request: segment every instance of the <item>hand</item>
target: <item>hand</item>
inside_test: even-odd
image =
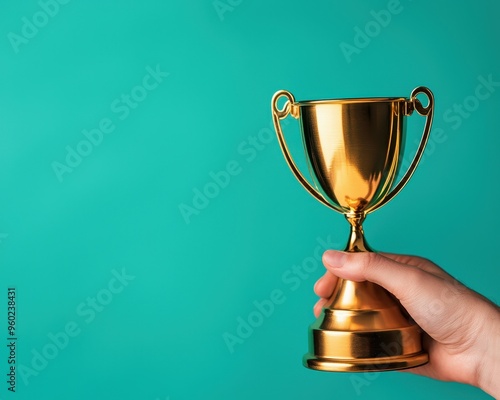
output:
[[[425,331],[423,343],[424,347],[429,354],[429,363],[407,371],[441,380],[461,382],[477,386],[495,397],[500,399],[500,308],[479,294],[464,286],[431,261],[418,257],[404,255],[368,253],[349,253],[330,250],[323,254],[323,263],[328,271],[316,282],[315,293],[322,298],[314,306],[314,312],[317,317],[332,294],[338,277],[355,281],[371,281],[383,287],[397,297],[404,307],[420,327]]]

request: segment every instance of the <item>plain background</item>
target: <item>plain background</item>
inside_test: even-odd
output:
[[[425,84],[436,96],[434,128],[427,154],[407,187],[391,203],[368,218],[364,227],[370,244],[380,250],[428,256],[469,286],[498,302],[497,213],[500,133],[500,69],[498,3],[493,1],[402,1],[396,6],[386,1],[179,1],[72,1],[56,6],[44,1],[4,2],[0,16],[0,205],[1,259],[0,328],[7,332],[7,287],[17,288],[17,394],[7,392],[7,383],[0,384],[0,398],[35,399],[275,399],[337,398],[488,399],[479,389],[396,372],[353,375],[320,373],[302,368],[301,357],[307,349],[307,326],[313,322],[314,282],[324,271],[313,255],[319,240],[341,249],[349,232],[344,218],[322,206],[303,190],[287,168],[275,138],[269,134],[271,97],[278,89],[288,89],[299,99],[371,96],[408,96],[414,87]],[[115,129],[91,146],[79,145],[86,155],[58,179],[53,162],[64,164],[70,147],[74,151],[85,137],[82,131],[97,128],[102,118],[110,120]],[[232,347],[226,344],[224,334],[237,335],[238,323],[251,317],[256,327]],[[423,117],[409,117],[407,158],[421,132]],[[277,290],[282,302],[259,321],[255,308]],[[169,72],[154,90],[140,89],[149,68]],[[225,187],[214,188],[214,176],[231,162],[239,167]],[[180,212],[184,205],[192,207],[198,189],[212,195],[187,218]],[[53,346],[53,339],[70,323],[79,333]],[[295,150],[300,147],[295,120],[284,128]],[[478,99],[475,93],[483,78],[498,82]],[[142,100],[117,113],[124,94]],[[304,262],[309,271],[291,284],[288,278]],[[8,373],[6,339],[0,360],[1,375]],[[123,269],[130,277],[125,287],[112,280]],[[341,47],[359,45],[347,58]],[[92,297],[98,300],[93,320],[90,313]],[[21,377],[20,367],[32,368],[33,373]],[[456,106],[471,110],[459,115]],[[371,36],[355,38],[367,29]],[[35,30],[23,27],[36,21]]]

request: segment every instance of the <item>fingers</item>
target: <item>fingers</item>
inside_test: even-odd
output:
[[[317,281],[314,287],[314,292],[320,297],[325,298],[329,298],[332,294],[337,281],[339,278],[329,271],[326,271],[324,275]]]
[[[320,314],[322,309],[327,302],[329,300],[325,298],[322,298],[315,304],[314,309],[314,313],[315,317],[318,317]]]
[[[315,293],[321,298],[315,305],[313,309],[315,317],[318,317],[323,307],[326,303],[328,299],[332,294],[336,284],[338,277],[327,270],[324,275],[317,281],[314,287]]]
[[[321,311],[328,300],[332,294],[336,284],[339,278],[337,277],[329,271],[326,271],[324,275],[316,281],[316,283],[314,286],[314,293],[321,297],[315,305],[313,309],[315,317],[318,317]]]

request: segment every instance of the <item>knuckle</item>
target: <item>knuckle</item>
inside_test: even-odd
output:
[[[422,264],[436,264],[433,261],[427,258],[419,256],[415,256],[416,260],[420,262]]]

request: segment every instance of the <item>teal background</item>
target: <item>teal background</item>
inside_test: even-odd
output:
[[[307,326],[313,321],[314,283],[324,270],[319,266],[292,287],[282,276],[313,254],[319,237],[341,249],[347,237],[347,222],[310,198],[289,172],[274,136],[251,153],[249,136],[266,135],[271,122],[270,98],[277,89],[289,89],[297,99],[369,96],[406,96],[420,84],[432,89],[436,98],[434,129],[443,130],[406,188],[393,202],[368,218],[365,227],[370,244],[379,250],[426,255],[471,287],[498,302],[497,228],[500,221],[495,206],[498,197],[500,91],[498,87],[466,118],[451,120],[446,111],[473,94],[481,76],[500,82],[498,3],[493,1],[400,1],[401,11],[348,62],[340,47],[342,41],[352,45],[356,31],[375,19],[370,12],[387,9],[387,1],[234,1],[220,16],[212,1],[71,1],[64,5],[33,36],[15,50],[8,33],[21,34],[24,17],[31,21],[42,6],[37,1],[3,2],[0,17],[0,178],[1,286],[5,299],[0,305],[0,326],[6,327],[6,288],[17,287],[17,363],[32,368],[33,357],[72,321],[80,330],[40,371],[24,380],[18,372],[15,396],[7,391],[7,383],[0,384],[0,398],[35,399],[269,399],[344,398],[475,399],[490,398],[478,389],[397,372],[362,375],[317,373],[303,368],[300,360],[307,347]],[[64,161],[67,145],[74,149],[84,137],[81,131],[96,128],[103,117],[110,119],[116,128],[59,182],[51,164]],[[246,319],[273,290],[282,290],[284,301],[231,353],[223,338],[225,331],[235,335],[239,318]],[[183,219],[181,204],[193,206],[194,189],[202,190],[233,159],[240,171],[198,214]],[[142,83],[148,67],[157,68],[170,74],[122,119],[110,105]],[[88,324],[80,306],[107,288],[115,272],[124,269],[131,279]],[[409,125],[409,155],[422,127],[423,118],[413,116]],[[7,350],[2,342],[0,371],[7,374]],[[285,128],[292,142],[297,129],[295,120]]]

